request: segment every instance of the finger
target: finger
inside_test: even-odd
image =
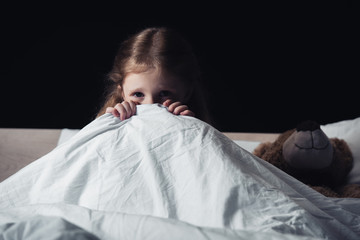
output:
[[[175,103],[171,103],[168,107],[169,112],[172,112],[173,113],[175,109],[176,108],[181,105],[181,102],[173,102]]]
[[[186,110],[182,112],[181,111],[180,115],[187,116],[195,117],[195,114],[190,110]]]
[[[169,107],[172,102],[172,100],[170,99],[168,99],[164,101],[162,105],[166,106],[164,107]]]
[[[179,106],[174,109],[173,114],[178,115],[182,112],[186,110],[188,110],[188,109],[187,105],[181,105]]]
[[[125,118],[126,119],[130,118],[133,114],[132,113],[132,109],[129,102],[125,101],[123,101],[122,104],[125,109],[126,113]]]
[[[111,113],[113,116],[118,117],[121,115],[119,113],[115,108],[111,107],[107,107],[106,109],[106,113]]]
[[[126,110],[123,104],[121,103],[117,103],[119,104],[116,104],[114,108],[118,111],[120,119],[121,120],[125,120],[127,115],[127,114]]]
[[[138,103],[131,101],[129,102],[131,110],[131,115],[135,115],[136,113],[136,105],[138,105]]]
[[[107,107],[105,113],[113,113],[111,112],[115,109],[112,107]]]

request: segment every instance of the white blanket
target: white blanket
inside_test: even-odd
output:
[[[55,239],[62,234],[66,236],[80,235],[85,239],[176,239],[250,239],[280,239],[302,239],[306,237],[334,239],[360,239],[360,199],[338,199],[326,198],[305,185],[243,149],[214,128],[201,121],[191,117],[175,116],[159,105],[139,105],[136,115],[124,121],[107,114],[93,121],[72,138],[41,158],[21,170],[0,184],[0,231],[3,236],[24,236],[30,239],[35,234],[34,239]],[[53,238],[48,237],[52,228]]]

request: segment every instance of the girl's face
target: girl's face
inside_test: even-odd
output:
[[[151,104],[158,103],[162,104],[165,100],[170,99],[174,101],[178,101],[182,102],[185,100],[186,90],[184,86],[181,81],[174,77],[164,72],[160,73],[157,69],[153,69],[146,72],[140,73],[131,73],[126,76],[123,83],[122,89],[122,93],[124,101],[132,101],[139,104]]]

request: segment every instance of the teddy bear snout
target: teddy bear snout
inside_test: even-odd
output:
[[[296,131],[284,142],[283,147],[283,156],[286,162],[292,167],[299,169],[320,169],[328,167],[331,164],[333,156],[333,149],[329,139],[321,129],[317,129],[312,131]]]
[[[294,136],[294,143],[298,148],[307,149],[319,149],[317,150],[325,149],[330,144],[329,140],[325,135],[320,129],[318,129],[314,131],[301,131],[297,132]]]

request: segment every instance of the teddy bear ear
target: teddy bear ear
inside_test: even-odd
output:
[[[300,130],[295,131],[284,143],[282,149],[284,160],[292,167],[296,169],[315,169],[322,169],[328,167],[332,163],[333,155],[333,149],[329,139],[323,131],[314,124],[310,123],[299,128]],[[312,129],[314,130],[307,130]]]

